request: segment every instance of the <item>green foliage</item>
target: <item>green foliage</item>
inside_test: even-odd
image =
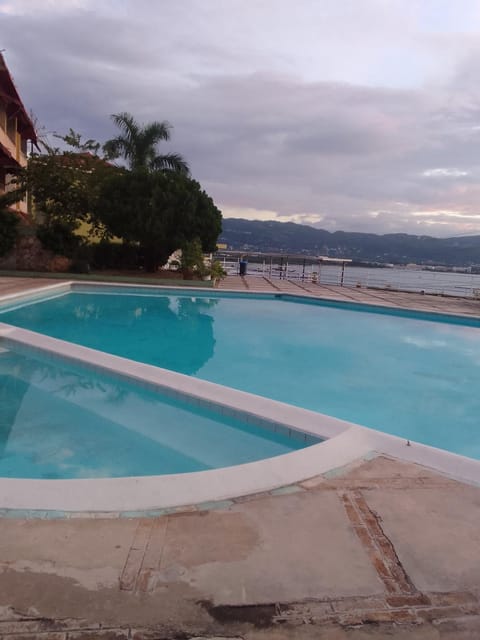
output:
[[[105,240],[91,246],[91,261],[95,269],[101,269],[130,270],[137,269],[139,262],[139,250],[138,245],[134,244],[119,243],[115,243]]]
[[[58,222],[70,226],[72,230],[78,228],[82,222],[90,223],[94,232],[99,228],[91,213],[104,177],[115,170],[101,158],[83,149],[97,146],[92,140],[82,143],[79,135],[70,130],[70,134],[61,139],[77,146],[81,151],[65,151],[44,145],[44,153],[34,153],[29,159],[28,165],[19,178],[22,189],[28,190],[34,201],[35,214],[48,226]]]
[[[5,255],[14,247],[17,235],[20,219],[19,215],[9,209],[12,206],[17,202],[22,199],[24,195],[24,191],[20,189],[15,189],[0,196],[0,257]]]
[[[227,273],[224,269],[220,261],[216,260],[212,262],[212,263],[209,271],[213,281],[223,279],[226,277]]]
[[[182,254],[180,266],[184,279],[193,279],[194,274],[203,275],[206,273],[201,242],[199,238],[194,238],[193,240],[184,242],[181,248]]]
[[[139,243],[143,257],[145,269],[151,272],[156,271],[159,265],[164,264],[174,250],[199,237],[204,251],[210,251],[221,229],[221,213],[206,194],[202,192],[198,183],[181,174],[173,172],[121,171],[112,175],[103,183],[96,206],[95,214],[97,219],[109,229],[110,233],[121,238],[128,243]]]
[[[79,242],[75,233],[80,227],[105,240],[115,236],[122,239],[125,250],[114,249],[103,243],[92,262],[108,268],[116,268],[112,263],[124,265],[126,255],[138,252],[146,270],[155,272],[173,251],[198,237],[204,251],[214,251],[221,228],[221,213],[198,183],[188,177],[189,167],[181,156],[173,153],[157,155],[157,142],[170,139],[171,126],[167,121],[140,125],[128,112],[112,116],[121,133],[102,146],[93,139],[83,140],[81,135],[71,129],[65,136],[58,136],[69,149],[63,150],[43,144],[42,153],[35,153],[30,157],[27,169],[20,174],[20,186],[24,194],[27,189],[33,199],[37,221],[41,223],[37,234],[44,246],[56,252],[79,260]],[[121,157],[126,159],[131,170],[113,166],[107,159]]]
[[[19,222],[19,216],[13,212],[0,208],[0,257],[5,255],[14,247],[17,234],[17,229]]]
[[[74,257],[79,246],[81,239],[73,233],[74,227],[67,221],[57,220],[53,220],[48,223],[37,226],[36,234],[43,247],[58,255],[62,255],[70,258]]]
[[[79,152],[87,154],[92,154],[98,157],[98,151],[100,150],[101,144],[93,139],[89,139],[83,142],[81,134],[76,132],[71,128],[70,128],[68,133],[63,136],[59,135],[54,136],[62,140],[70,147],[77,150]]]
[[[17,187],[11,190],[0,195],[0,211],[8,210],[24,198],[25,194],[25,189],[20,186],[15,186]],[[15,178],[15,184],[17,181]]]
[[[172,127],[167,121],[155,121],[146,125],[142,126],[135,120],[131,114],[124,112],[110,116],[121,132],[118,136],[106,142],[102,148],[107,158],[112,159],[123,157],[127,162],[131,170],[147,169],[152,170],[171,170],[185,175],[189,175],[189,169],[185,160],[178,154],[172,153],[157,155],[156,146],[162,140],[166,141],[170,140],[170,131]]]
[[[216,251],[218,237],[222,230],[222,215],[219,209],[215,205],[212,198],[203,190],[198,182],[194,182],[194,188],[196,189],[198,199],[195,220],[191,220],[196,235],[202,239],[202,247],[205,252],[212,252]]]

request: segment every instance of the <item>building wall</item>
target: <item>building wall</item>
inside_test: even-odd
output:
[[[27,164],[27,140],[22,137],[18,130],[17,117],[8,118],[5,104],[0,98],[0,143],[16,161],[20,166],[25,167]],[[8,169],[0,167],[0,194],[16,187],[12,182],[14,176],[8,173]],[[15,207],[18,212],[24,214],[28,213],[27,198],[17,203]]]

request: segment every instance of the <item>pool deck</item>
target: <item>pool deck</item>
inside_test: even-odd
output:
[[[460,483],[423,467],[384,456],[357,462],[348,467],[266,493],[191,508],[153,518],[92,518],[46,519],[0,518],[0,638],[50,640],[224,638],[250,640],[324,639],[329,640],[403,639],[428,640],[479,640],[480,628],[480,487]],[[480,316],[480,301],[394,292],[307,285],[320,297],[459,314]],[[221,288],[297,292],[298,286],[287,281],[260,282],[258,276],[223,280]],[[50,279],[0,278],[0,296],[52,283]]]
[[[325,299],[366,304],[427,311],[474,316],[480,316],[480,300],[409,292],[405,292],[383,289],[342,287],[331,285],[314,284],[297,280],[270,279],[258,276],[228,276],[219,283],[219,289],[237,291],[256,291],[272,293],[280,292],[299,295],[309,295]]]
[[[218,289],[223,290],[251,292],[277,293],[281,292],[299,295],[309,295],[325,299],[409,309],[416,309],[426,311],[474,316],[480,316],[480,300],[475,299],[397,291],[382,289],[342,287],[332,285],[330,286],[290,280],[270,279],[258,276],[227,276],[224,280],[220,281]],[[60,279],[17,277],[0,277],[0,296],[12,294],[44,286],[62,283]],[[175,280],[172,280],[170,287],[175,287]]]

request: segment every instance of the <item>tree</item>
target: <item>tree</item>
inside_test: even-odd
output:
[[[58,136],[71,147],[65,151],[42,142],[42,153],[34,153],[30,156],[26,170],[20,176],[20,185],[30,193],[34,200],[36,212],[41,212],[47,221],[58,220],[76,225],[82,222],[93,222],[91,212],[103,178],[117,169],[111,165],[103,158],[96,154],[100,145],[91,139],[82,144],[80,135],[71,130],[66,136]]]
[[[157,155],[156,147],[159,142],[170,140],[170,133],[172,126],[166,121],[156,121],[142,126],[135,120],[131,114],[125,112],[118,114],[114,114],[110,117],[121,132],[118,136],[106,142],[103,148],[105,155],[111,159],[122,157],[127,161],[131,170],[145,169],[152,170],[171,170],[189,176],[189,166],[180,154],[171,153]]]
[[[104,233],[92,215],[95,201],[98,196],[100,185],[106,175],[118,170],[96,154],[101,145],[92,140],[81,142],[81,136],[71,129],[66,136],[58,136],[71,148],[64,150],[42,143],[42,152],[31,154],[27,167],[19,176],[18,180],[21,188],[29,192],[33,200],[38,230],[37,235],[45,246],[55,252],[71,256],[78,244],[78,237],[73,234],[83,222],[90,225],[92,233]]]
[[[89,139],[85,141],[82,141],[82,135],[70,128],[68,133],[63,136],[55,134],[56,137],[64,141],[67,145],[76,150],[80,153],[93,155],[98,157],[98,153],[101,147],[100,143],[93,139]]]
[[[69,257],[74,257],[79,243],[76,231],[87,226],[98,236],[105,238],[116,236],[128,243],[140,247],[145,269],[152,272],[165,262],[170,254],[195,238],[199,238],[203,251],[213,251],[216,247],[216,240],[221,230],[221,213],[211,199],[189,175],[188,165],[180,155],[171,153],[158,156],[156,146],[159,140],[169,140],[171,126],[166,122],[154,122],[144,126],[138,124],[130,114],[123,113],[112,116],[122,133],[102,146],[93,139],[83,141],[81,136],[71,129],[66,136],[59,136],[69,149],[63,150],[43,144],[42,152],[31,154],[27,168],[21,176],[21,186],[31,194],[35,203],[37,222],[43,217],[37,233],[44,245],[54,250],[61,250]],[[129,169],[112,165],[108,159],[122,155],[128,162]]]
[[[204,251],[213,251],[216,247],[216,240],[221,230],[221,213],[210,198],[201,189],[199,183],[179,173],[156,171],[128,171],[124,170],[115,173],[106,179],[102,185],[94,214],[104,224],[111,234],[122,238],[128,242],[139,243],[146,271],[153,272],[166,262],[170,254],[175,250],[184,246],[188,242],[198,238]]]

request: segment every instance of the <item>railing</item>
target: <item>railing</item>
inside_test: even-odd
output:
[[[228,260],[224,258],[223,257],[220,261],[224,270],[226,271],[227,275],[238,275],[239,273],[239,260]],[[253,275],[262,275],[256,273]]]
[[[260,263],[248,262],[247,276],[258,276],[274,280],[283,279],[323,285],[342,286],[346,287],[419,292],[463,297],[480,298],[480,274],[449,272],[441,272],[417,269],[401,268],[371,268],[355,267],[348,265],[325,265],[311,264],[299,265],[277,262],[278,263],[266,262]],[[239,261],[222,259],[222,264],[229,275],[235,275],[239,273]]]

